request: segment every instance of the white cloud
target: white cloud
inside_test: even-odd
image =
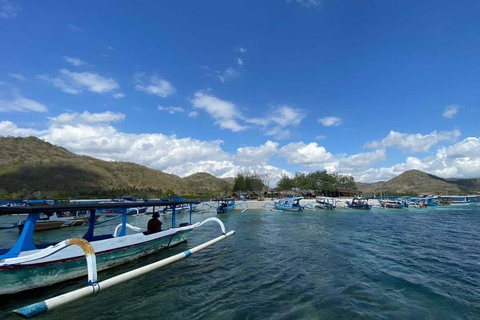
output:
[[[120,92],[121,93],[117,93],[112,96],[116,99],[120,99],[125,97],[126,96],[125,94]]]
[[[342,124],[343,123],[341,119],[337,117],[325,117],[323,118],[319,118],[318,121],[324,126],[338,126]]]
[[[270,108],[265,117],[261,118],[252,118],[246,119],[246,123],[254,124],[263,127],[266,135],[273,136],[277,139],[284,139],[289,138],[291,134],[290,130],[286,129],[288,127],[295,127],[299,125],[306,115],[304,111],[298,108],[291,107],[287,105],[282,105],[278,106],[274,106]]]
[[[405,162],[396,164],[390,167],[385,167],[373,169],[368,169],[360,173],[355,176],[358,181],[367,182],[371,182],[381,180],[388,180],[408,170],[417,169],[444,178],[476,178],[480,176],[480,137],[469,137],[461,141],[450,146],[439,148],[434,156],[430,156],[423,158],[411,157],[407,157]]]
[[[72,24],[67,24],[67,27],[70,31],[80,33],[86,32],[84,30],[79,27]]]
[[[78,58],[70,57],[67,56],[63,56],[63,59],[67,62],[75,66],[79,66],[86,65],[86,62]]]
[[[171,114],[180,113],[184,113],[185,111],[185,109],[181,107],[175,107],[171,106],[169,107],[165,107],[158,105],[157,109],[160,111],[165,111]]]
[[[82,114],[76,113],[65,113],[58,115],[60,116],[50,118],[50,122],[55,125],[66,125],[87,124],[104,123],[119,122],[125,120],[125,115],[121,113],[116,113],[108,111],[101,113],[91,113],[85,110]]]
[[[11,136],[20,137],[37,136],[43,133],[41,131],[34,129],[22,128],[18,128],[18,126],[12,122],[8,121],[0,121],[0,136]]]
[[[322,2],[321,0],[286,0],[287,3],[295,2],[307,8],[316,8],[320,6]]]
[[[198,112],[196,111],[192,111],[188,113],[188,116],[192,118],[196,118],[198,116]]]
[[[317,135],[315,138],[315,140],[322,140],[328,138],[324,135]]]
[[[307,144],[303,142],[298,142],[296,143],[290,143],[280,148],[279,153],[280,156],[286,159],[289,164],[300,164],[306,167],[319,167],[323,166],[327,163],[330,163],[336,160],[336,158],[332,153],[328,152],[323,146],[319,146],[316,142],[314,142]]]
[[[326,170],[344,173],[352,173],[360,171],[358,170],[363,170],[376,163],[388,160],[387,159],[385,149],[380,149],[375,151],[355,154],[348,156],[344,156],[340,158],[336,161],[332,163],[326,164]]]
[[[134,76],[134,82],[136,83],[135,88],[138,91],[146,92],[146,93],[164,98],[174,94],[176,91],[175,87],[168,81],[154,76],[150,77],[150,85],[145,84],[143,80],[145,73],[136,73]]]
[[[27,80],[24,76],[20,74],[8,73],[8,77],[9,76],[18,80],[23,81],[27,81]]]
[[[194,108],[203,110],[207,112],[211,117],[215,119],[215,124],[219,125],[222,129],[229,129],[235,132],[241,131],[247,129],[247,127],[241,125],[236,121],[239,119],[243,119],[243,117],[236,106],[232,102],[224,100],[219,99],[214,96],[206,94],[202,91],[197,91],[194,98],[191,102]]]
[[[453,118],[457,114],[460,107],[457,105],[450,105],[446,107],[445,107],[442,114],[442,117],[449,119]]]
[[[277,153],[278,143],[268,140],[265,144],[258,147],[245,147],[237,149],[237,153],[234,158],[234,163],[241,165],[250,165],[248,166],[257,165],[266,165],[271,157]]]
[[[245,48],[241,47],[237,47],[236,46],[235,51],[241,53],[245,53],[247,50]]]
[[[13,0],[0,0],[0,18],[8,19],[12,19],[16,17],[22,9],[21,7],[15,4]]]
[[[12,111],[23,112],[27,112],[31,111],[38,112],[47,112],[48,110],[46,106],[34,100],[26,98],[21,95],[15,92],[10,99],[0,100],[0,112],[8,112]]]
[[[107,78],[103,77],[97,73],[85,72],[71,72],[66,69],[61,69],[59,77],[52,78],[46,75],[38,75],[37,77],[42,80],[49,82],[55,87],[59,88],[64,92],[72,94],[78,94],[85,90],[100,94],[109,92],[117,89],[120,87],[116,81],[112,78]]]
[[[223,83],[230,81],[236,78],[240,77],[241,73],[233,68],[229,67],[221,73],[217,71],[217,76],[219,80]]]
[[[456,140],[461,134],[459,129],[455,129],[451,131],[442,131],[440,132],[434,131],[429,134],[423,135],[418,133],[416,134],[410,134],[390,131],[389,135],[382,140],[370,142],[364,145],[364,147],[376,149],[381,148],[395,147],[405,152],[428,152],[432,146],[446,140]]]
[[[239,66],[243,66],[244,64],[243,60],[239,58],[238,57],[236,61]]]

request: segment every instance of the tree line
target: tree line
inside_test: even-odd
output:
[[[285,175],[278,181],[277,186],[278,191],[287,191],[297,189],[300,193],[305,194],[311,192],[323,193],[325,194],[337,191],[340,189],[349,190],[356,190],[355,181],[353,177],[348,175],[334,173],[330,173],[325,170],[321,171],[319,170],[314,172],[308,173],[297,172],[293,178]]]

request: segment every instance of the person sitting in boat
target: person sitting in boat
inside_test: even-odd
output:
[[[147,234],[152,234],[158,232],[160,232],[162,227],[162,222],[158,219],[160,215],[158,215],[160,214],[156,212],[152,214],[152,219],[149,220],[147,226]]]

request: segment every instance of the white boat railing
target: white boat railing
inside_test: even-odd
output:
[[[126,227],[131,230],[137,232],[145,232],[146,230],[126,223]],[[114,237],[117,237],[118,235],[118,231],[123,225],[124,224],[120,224],[118,225],[117,225],[113,234]]]
[[[45,258],[72,245],[78,246],[82,249],[85,254],[87,264],[88,280],[89,285],[93,284],[97,282],[97,273],[96,258],[94,249],[90,243],[86,240],[82,238],[71,238],[62,241],[53,246],[50,246],[38,252],[28,255],[14,258],[10,258],[4,259],[0,261],[0,267],[7,266],[12,266],[29,262]]]

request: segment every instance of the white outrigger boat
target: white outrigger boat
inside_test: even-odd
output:
[[[178,244],[187,241],[191,231],[209,221],[214,221],[220,224],[222,231],[222,236],[208,242],[208,246],[234,234],[234,230],[226,234],[224,224],[217,218],[209,218],[200,223],[192,224],[190,211],[189,222],[177,225],[174,209],[172,215],[172,228],[148,235],[146,230],[132,226],[128,224],[126,210],[122,217],[122,223],[117,226],[112,234],[94,235],[95,223],[95,212],[99,209],[115,208],[119,209],[132,207],[132,203],[112,203],[108,204],[92,204],[53,206],[15,207],[0,207],[0,215],[28,213],[28,218],[16,244],[8,250],[0,250],[0,295],[17,293],[22,291],[45,286],[83,276],[88,275],[88,284],[86,292],[90,295],[99,291],[100,285],[96,276],[97,270],[101,271]],[[35,244],[33,237],[35,225],[41,213],[50,213],[76,210],[89,211],[91,220],[88,231],[82,238],[73,238],[51,244]],[[27,307],[14,311],[19,315],[28,317],[43,313],[53,308],[47,302],[46,307],[42,304],[41,312],[37,312],[38,307]],[[160,201],[141,202],[142,206],[155,206],[160,207],[166,204]],[[184,252],[182,258],[187,257],[193,253],[193,249]],[[127,228],[137,233],[127,235]],[[191,207],[199,202],[188,202]],[[168,204],[183,204],[188,203],[172,203]],[[201,248],[194,252],[202,250],[205,246]]]
[[[332,210],[336,208],[339,203],[339,200],[335,198],[331,197],[318,196],[315,203],[314,208],[316,210],[320,209],[321,210]]]

